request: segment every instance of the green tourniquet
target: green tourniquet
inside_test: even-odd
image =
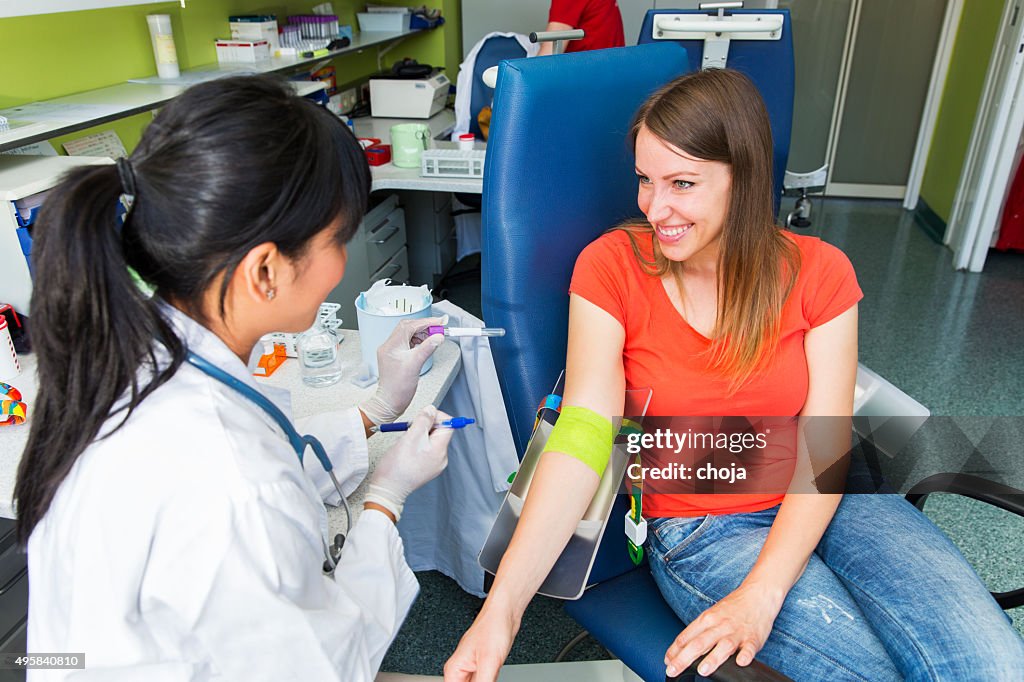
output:
[[[586,408],[564,405],[544,448],[544,452],[561,452],[578,459],[596,472],[598,476],[602,476],[610,458],[613,439],[612,424],[610,420]]]

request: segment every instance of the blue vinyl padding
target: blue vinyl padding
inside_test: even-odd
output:
[[[570,616],[588,630],[590,634],[644,680],[650,682],[663,682],[665,678],[664,655],[673,640],[685,626],[664,600],[648,569],[642,567],[610,581],[595,586],[587,590],[580,600],[564,602],[564,609]]]
[[[725,15],[760,14],[781,14],[784,18],[781,40],[730,41],[726,67],[741,71],[753,81],[764,99],[771,123],[774,149],[773,177],[775,213],[778,213],[792,130],[795,85],[792,25],[789,10],[752,9],[748,10],[728,10]],[[703,41],[695,40],[676,41],[656,40],[652,37],[653,19],[655,14],[716,14],[712,12],[694,10],[649,10],[645,16],[638,42],[642,44],[672,42],[683,46],[689,54],[690,70],[695,71],[701,68],[703,53]]]
[[[565,366],[570,278],[579,252],[608,228],[638,215],[633,153],[628,142],[629,126],[636,109],[651,92],[675,77],[699,67],[700,53],[668,41],[655,44],[501,62],[485,165],[482,214],[482,309],[487,325],[505,327],[507,336],[491,346],[518,451],[523,452],[530,437],[537,405]],[[628,500],[619,495],[590,578],[599,583],[574,602],[566,602],[566,611],[613,653],[646,680],[664,680],[664,652],[684,626],[664,601],[645,564],[635,569],[629,561],[621,528]],[[792,97],[790,93],[788,118],[777,126],[773,120],[773,136],[785,138],[777,182],[780,187],[791,123]],[[792,49],[778,60],[792,87]]]
[[[471,95],[470,100],[470,119],[469,132],[473,133],[478,139],[484,139],[478,121],[478,114],[483,107],[491,105],[494,90],[482,82],[482,75],[485,70],[498,64],[503,60],[524,58],[527,54],[518,41],[512,37],[494,36],[487,39],[478,53],[474,65]]]

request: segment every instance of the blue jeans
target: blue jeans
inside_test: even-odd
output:
[[[1024,642],[954,544],[918,510],[896,494],[845,495],[806,569],[788,595],[758,659],[799,682],[835,680],[947,680],[1024,681]],[[751,570],[778,511],[778,507],[758,512],[691,518],[660,518],[650,521],[648,547],[652,574],[667,602],[686,624],[736,588]]]

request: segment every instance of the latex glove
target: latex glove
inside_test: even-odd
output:
[[[444,341],[444,335],[431,335],[426,341],[410,348],[412,337],[429,326],[445,324],[448,319],[441,317],[402,320],[377,351],[378,377],[377,389],[373,397],[359,405],[360,410],[374,425],[395,421],[408,407],[415,393],[421,368],[425,362]]]
[[[441,428],[431,431],[435,421],[449,419],[449,415],[439,411],[432,406],[428,406],[415,416],[409,428],[396,444],[385,453],[370,476],[368,492],[365,501],[377,504],[391,511],[398,520],[408,495],[440,474],[447,466],[447,449],[455,429]]]
[[[665,658],[667,676],[676,676],[696,660],[707,653],[698,667],[699,674],[708,677],[735,652],[737,666],[749,665],[767,640],[785,598],[785,591],[742,583],[737,589],[706,610],[683,630],[668,649]]]
[[[444,682],[494,682],[497,678],[501,667],[508,654],[521,622],[509,610],[492,606],[488,600],[470,628],[462,637],[456,650],[444,665]]]

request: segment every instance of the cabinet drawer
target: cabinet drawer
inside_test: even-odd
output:
[[[395,209],[399,207],[399,196],[396,194],[391,194],[378,204],[369,210],[364,217],[363,222],[363,226],[369,226],[376,225]]]
[[[0,595],[5,586],[12,582],[14,578],[24,571],[27,565],[27,558],[17,545],[14,528],[14,521],[9,519],[0,519]]]
[[[405,283],[409,281],[409,273],[407,249],[404,247],[385,264],[371,275],[371,283],[381,279],[388,278],[394,283]]]
[[[456,261],[457,249],[457,241],[455,229],[453,227],[446,238],[439,242],[435,251],[435,274],[442,277],[447,271]]]
[[[0,642],[0,652],[5,653],[20,653],[27,652],[27,608],[26,613],[22,621],[14,628],[9,632],[7,638]],[[13,677],[19,673],[7,670],[8,676],[0,675],[0,679],[5,681],[17,679],[22,680],[26,679],[23,672],[20,677]]]
[[[29,580],[26,568],[24,573],[10,584],[6,585],[7,589],[0,596],[0,641],[6,641],[16,634],[16,630],[26,622],[28,609]]]
[[[433,209],[435,212],[439,212],[444,209],[451,210],[452,195],[448,192],[431,192],[432,197]]]
[[[376,223],[366,222],[365,239],[368,268],[371,273],[376,271],[406,244],[406,231],[404,211],[397,207]]]
[[[451,205],[449,203],[433,214],[434,232],[434,242],[438,244],[447,239],[454,227],[454,223],[451,214]]]

